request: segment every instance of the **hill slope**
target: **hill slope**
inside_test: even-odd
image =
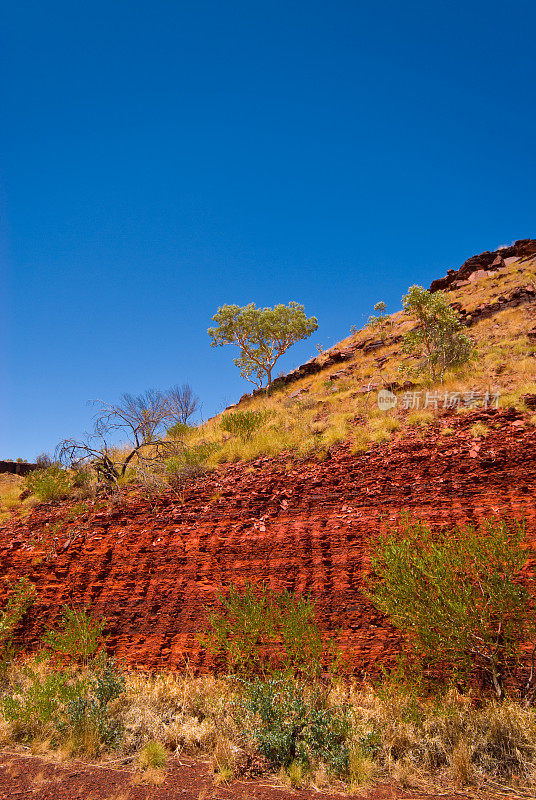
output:
[[[400,389],[398,338],[410,322],[399,312],[389,342],[372,347],[371,331],[363,330],[312,362],[313,370],[281,382],[277,394],[243,398],[241,407],[266,407],[299,426],[324,426],[323,432],[310,434],[316,447],[307,455],[280,449],[280,431],[261,435],[280,453],[222,465],[205,476],[188,481],[181,496],[170,491],[146,500],[132,487],[113,499],[37,506],[25,516],[15,515],[0,530],[0,552],[4,576],[28,575],[38,588],[39,599],[20,634],[28,646],[64,603],[90,603],[107,618],[111,646],[126,663],[143,668],[179,667],[187,663],[200,670],[209,666],[197,639],[218,588],[249,579],[312,594],[326,637],[336,632],[342,647],[359,674],[369,673],[393,658],[397,648],[397,635],[364,597],[363,588],[369,568],[369,538],[381,525],[390,524],[404,510],[438,524],[481,519],[492,514],[527,517],[530,536],[536,540],[536,429],[521,396],[534,393],[534,348],[529,334],[536,309],[536,291],[531,282],[536,259],[526,251],[508,257],[492,270],[474,269],[469,283],[463,272],[446,277],[449,296],[459,304],[479,346],[486,345],[477,364],[464,375],[449,378],[447,391],[494,388],[502,393],[497,408],[430,409],[416,414],[401,401],[389,417],[397,423],[385,426],[386,413],[373,408],[370,381]],[[216,419],[199,436],[219,435]],[[249,453],[262,445],[262,436]],[[434,388],[422,386],[423,395]],[[339,415],[349,414],[342,425]]]

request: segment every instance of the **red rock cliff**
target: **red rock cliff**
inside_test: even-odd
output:
[[[0,553],[3,573],[14,578],[27,573],[36,584],[40,599],[27,620],[22,640],[31,645],[47,622],[52,621],[63,603],[89,603],[106,616],[113,649],[126,663],[144,668],[178,667],[189,661],[193,667],[203,669],[207,660],[196,639],[218,588],[248,579],[311,594],[316,601],[320,622],[326,634],[338,632],[340,643],[359,672],[370,672],[391,659],[397,648],[397,635],[365,598],[362,590],[369,568],[369,541],[379,526],[395,519],[402,509],[436,523],[478,521],[494,513],[527,517],[530,533],[536,538],[535,490],[536,484],[536,432],[514,411],[490,411],[438,419],[427,431],[419,430],[360,455],[353,455],[342,445],[327,460],[294,462],[284,457],[228,466],[187,486],[182,502],[170,493],[153,504],[130,493],[106,510],[93,507],[81,517],[62,507],[38,507],[26,521],[16,520],[0,529]],[[484,419],[493,430],[487,438],[474,440],[469,430],[475,419]],[[439,429],[447,424],[456,430],[454,435],[442,435]]]

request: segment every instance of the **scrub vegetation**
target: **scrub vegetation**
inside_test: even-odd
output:
[[[213,656],[212,675],[128,673],[106,653],[105,620],[95,618],[89,609],[64,608],[56,624],[44,632],[40,648],[29,657],[16,654],[16,632],[36,600],[35,588],[24,578],[12,590],[0,621],[4,654],[0,687],[0,731],[4,744],[29,746],[34,752],[52,751],[67,757],[122,759],[149,782],[161,782],[171,755],[188,754],[208,760],[216,782],[261,775],[288,786],[360,791],[379,781],[390,781],[408,788],[424,790],[470,787],[481,790],[530,791],[536,786],[534,687],[523,671],[531,664],[521,654],[532,624],[533,610],[528,595],[517,582],[521,570],[534,554],[527,549],[522,525],[491,521],[481,529],[433,532],[420,522],[408,520],[375,540],[373,551],[374,575],[368,587],[373,601],[403,633],[405,644],[398,665],[374,684],[357,683],[347,672],[337,649],[323,639],[316,621],[314,604],[309,598],[250,584],[223,592],[200,637]],[[428,623],[431,599],[436,603],[433,631]],[[474,678],[483,673],[488,677],[477,692]],[[503,676],[499,693],[492,676]]]

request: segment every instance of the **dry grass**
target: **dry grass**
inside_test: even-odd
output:
[[[126,692],[119,702],[119,716],[125,727],[125,749],[129,752],[137,751],[150,741],[160,741],[169,751],[210,752],[216,742],[218,735],[226,732],[235,733],[235,725],[232,715],[232,706],[234,690],[229,683],[209,676],[192,678],[172,673],[153,676],[132,673],[128,678]]]
[[[19,497],[24,487],[24,478],[18,475],[8,473],[0,474],[0,523],[9,518],[11,511],[21,506]]]
[[[273,415],[250,441],[244,443],[222,435],[217,416],[198,428],[194,436],[217,444],[219,448],[210,461],[209,466],[231,461],[250,460],[263,455],[276,455],[284,450],[300,455],[321,451],[343,440],[351,440],[354,453],[366,450],[373,444],[387,441],[396,430],[404,431],[405,425],[426,427],[434,418],[436,411],[421,408],[409,413],[401,411],[400,402],[396,412],[379,417],[375,399],[376,389],[367,394],[366,387],[371,383],[379,388],[387,383],[402,380],[398,367],[400,363],[399,346],[389,344],[368,355],[358,350],[350,360],[293,383],[272,395],[247,399],[241,403],[240,410],[269,410]],[[535,347],[526,337],[527,328],[533,326],[527,308],[508,308],[468,329],[477,344],[478,357],[467,366],[447,375],[444,385],[432,385],[423,380],[419,390],[466,393],[473,390],[501,393],[500,406],[523,406],[521,394],[531,392],[536,368]],[[486,302],[492,302],[517,286],[529,283],[536,265],[534,260],[521,263],[513,263],[496,275],[449,294],[449,299],[460,302],[471,310]],[[368,325],[340,343],[341,348],[363,340],[373,334]],[[394,333],[403,333],[412,323],[399,311],[394,317]],[[342,367],[349,372],[340,380],[329,380],[329,376]],[[356,428],[351,423],[357,417],[365,417],[365,423]],[[380,368],[375,359],[380,355],[388,359]],[[324,363],[328,356],[326,352],[319,357],[319,363]],[[301,391],[301,395],[293,398],[289,396]]]
[[[398,408],[386,414],[378,411],[375,392],[384,385],[402,381],[400,345],[388,341],[385,345],[367,354],[358,349],[348,361],[331,366],[267,395],[246,398],[236,410],[268,412],[263,423],[251,438],[244,442],[221,429],[221,414],[192,429],[185,443],[188,448],[207,443],[215,446],[204,467],[209,470],[220,464],[254,460],[264,456],[276,456],[284,452],[296,457],[316,455],[321,459],[332,446],[347,440],[355,454],[387,442],[395,435],[403,436],[408,426],[425,429],[435,417],[438,411],[420,408],[406,411],[402,408],[400,392]],[[416,389],[422,391],[461,392],[500,392],[500,407],[514,406],[526,412],[522,394],[536,393],[536,347],[525,334],[536,322],[536,307],[523,306],[518,308],[508,308],[468,329],[476,344],[477,358],[463,368],[447,374],[443,385],[434,385],[422,378]],[[470,311],[534,280],[536,258],[522,262],[514,262],[498,273],[448,294],[449,300],[460,303]],[[15,489],[8,489],[3,500],[0,483],[0,519],[9,517],[12,507],[24,511],[24,505],[19,507]],[[338,343],[341,348],[377,337],[369,325]],[[147,491],[158,492],[168,484],[163,470],[161,474],[141,476]],[[392,334],[404,334],[413,324],[401,311],[393,314]],[[326,350],[316,359],[321,366],[327,362],[330,353]],[[138,480],[140,476],[133,469],[124,481]],[[345,371],[341,378],[332,377],[341,370]],[[460,414],[472,410],[461,406]]]
[[[491,428],[482,423],[476,423],[470,427],[471,434],[474,438],[485,437],[489,434]]]
[[[165,749],[161,743],[153,740],[148,742],[139,753],[137,759],[138,767],[141,771],[145,771],[149,769],[159,769],[166,765],[167,759],[167,754]]]
[[[376,782],[390,780],[410,789],[425,789],[473,786],[484,789],[489,782],[536,791],[536,710],[510,700],[500,705],[491,701],[476,709],[471,699],[452,690],[441,696],[425,698],[419,696],[415,687],[392,683],[374,688],[334,682],[324,701],[326,709],[348,706],[351,723],[347,740],[349,758],[345,786],[357,794]],[[125,693],[110,706],[110,715],[124,724],[125,732],[119,752],[135,757],[136,782],[155,783],[163,780],[167,754],[185,752],[198,755],[210,763],[216,782],[225,782],[240,774],[248,752],[254,754],[247,721],[239,702],[240,684],[210,676],[199,677],[171,674],[152,676],[129,674]],[[280,773],[280,780],[295,788],[308,785],[318,789],[342,784],[330,774],[329,765],[318,760],[306,767],[296,760]],[[35,751],[49,751],[54,736],[51,730],[18,730],[16,725],[10,725],[0,716],[0,741],[7,743],[20,740],[22,733]],[[98,757],[99,749],[96,737],[92,747],[90,728],[85,742],[62,741],[63,758],[69,758],[82,752],[88,757]],[[24,676],[20,666],[14,665],[4,687],[4,697],[16,682],[23,682]],[[43,677],[49,667],[42,665]]]
[[[327,700],[327,707],[347,703],[351,711],[352,725],[348,740],[349,756],[348,787],[357,792],[379,780],[391,779],[408,788],[484,786],[489,779],[507,785],[536,787],[536,710],[512,701],[499,705],[491,702],[476,710],[470,699],[452,690],[442,697],[429,699],[416,697],[414,691],[393,684],[376,690],[341,683],[334,684]],[[224,680],[161,675],[155,678],[131,675],[121,717],[128,723],[125,749],[129,751],[152,738],[171,750],[207,754],[218,781],[228,781],[235,774],[244,745],[242,720],[236,710],[238,687]],[[318,762],[310,772],[295,761],[280,773],[280,779],[295,788],[308,784],[317,788],[335,783],[324,765]]]

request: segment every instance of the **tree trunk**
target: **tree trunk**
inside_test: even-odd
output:
[[[502,702],[504,698],[504,691],[503,691],[501,675],[497,668],[497,664],[491,663],[490,670],[491,678],[493,686],[498,702]]]

